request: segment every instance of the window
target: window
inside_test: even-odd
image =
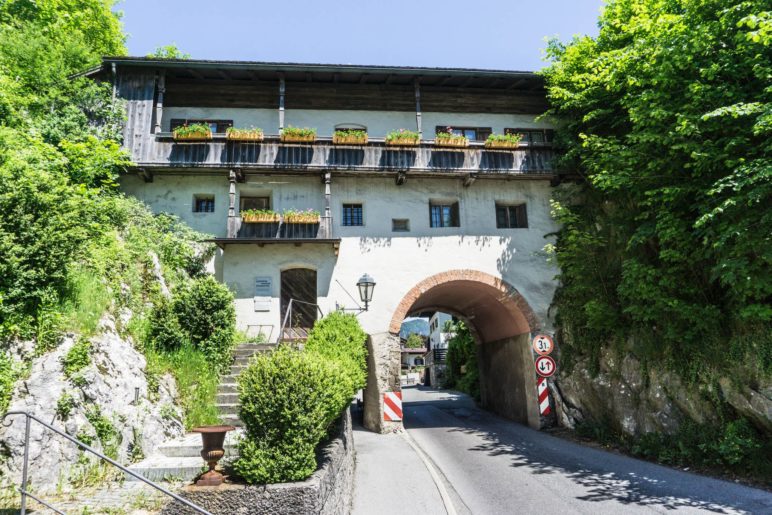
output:
[[[431,201],[430,204],[430,227],[436,228],[441,227],[459,227],[459,207],[458,202]]]
[[[214,205],[215,200],[213,195],[195,195],[193,205],[193,212],[200,213],[211,213],[215,212]]]
[[[269,196],[251,197],[243,197],[243,195],[240,199],[240,211],[249,210],[266,210],[271,209],[271,200]]]
[[[523,136],[521,140],[522,143],[540,145],[553,143],[554,131],[547,129],[529,129],[505,128],[505,134],[522,134]]]
[[[220,120],[198,119],[172,119],[170,125],[170,130],[172,131],[178,126],[195,124],[199,123],[208,125],[213,133],[225,133],[228,127],[233,126],[233,120]]]
[[[362,204],[343,204],[343,209],[342,226],[363,226],[363,208]]]
[[[392,219],[392,232],[410,232],[409,223],[409,219]]]
[[[514,205],[510,205],[496,204],[496,222],[497,228],[527,228],[528,226],[527,219],[526,204]]]
[[[491,127],[459,127],[451,126],[452,133],[459,136],[466,136],[471,141],[485,141],[492,132]],[[436,133],[442,132],[446,132],[448,127],[446,126],[436,126]]]

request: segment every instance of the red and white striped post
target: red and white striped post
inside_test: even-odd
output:
[[[397,422],[403,420],[402,399],[402,392],[386,392],[383,399],[384,401],[383,409],[384,417],[384,421]]]
[[[549,396],[549,391],[547,383],[547,378],[543,377],[538,377],[537,382],[538,399],[540,411],[540,413],[543,417],[549,415],[551,411],[550,407]]]

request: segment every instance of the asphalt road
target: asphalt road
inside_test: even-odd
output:
[[[453,505],[449,513],[468,514],[573,513],[694,512],[772,514],[772,494],[733,483],[704,477],[572,443],[506,420],[476,408],[469,398],[460,394],[420,387],[403,389],[406,435],[375,435],[361,431],[354,433],[358,464],[353,513],[365,515],[384,513],[447,513],[442,496]]]

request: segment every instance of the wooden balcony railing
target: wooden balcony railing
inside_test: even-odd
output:
[[[473,144],[467,148],[441,148],[433,146],[431,142],[423,142],[419,147],[390,147],[377,140],[363,146],[334,145],[328,140],[320,140],[312,144],[286,144],[270,139],[257,143],[232,142],[216,135],[212,141],[201,143],[179,143],[174,141],[168,133],[160,133],[141,149],[135,149],[134,162],[140,167],[208,167],[212,168],[233,167],[254,169],[380,171],[403,171],[436,173],[485,174],[522,174],[526,175],[553,174],[553,150],[548,146],[523,146],[513,150],[486,149],[482,144]]]
[[[242,221],[240,216],[229,218],[228,231],[228,238],[232,238],[256,240],[324,240],[332,238],[332,217],[321,216],[318,223],[292,223],[282,220],[274,222],[250,223]]]

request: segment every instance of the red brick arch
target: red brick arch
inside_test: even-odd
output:
[[[391,320],[389,331],[398,335],[402,321],[411,313],[424,309],[435,309],[462,314],[474,325],[483,342],[495,341],[517,335],[534,331],[539,327],[537,319],[527,302],[515,288],[500,278],[477,270],[463,269],[443,272],[425,279],[409,290],[398,305]]]

